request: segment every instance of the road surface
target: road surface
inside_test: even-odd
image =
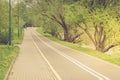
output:
[[[120,67],[117,66],[102,60],[96,58],[69,48],[61,45],[50,40],[37,33],[34,28],[29,28],[25,30],[25,34],[23,42],[21,46],[21,48],[20,53],[15,62],[9,76],[8,75],[8,80],[120,80]]]

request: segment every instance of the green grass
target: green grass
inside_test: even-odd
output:
[[[23,34],[19,35],[21,36],[19,37],[18,38],[17,29],[14,29],[14,33],[12,34],[13,38],[12,36],[12,42],[13,45],[12,46],[5,45],[0,45],[0,80],[4,80],[5,77],[9,69],[12,62],[15,58],[17,55],[19,51],[19,47],[17,46],[13,46],[15,43],[16,44],[20,44],[22,42],[23,38]]]
[[[19,48],[15,46],[14,46],[0,45],[0,80],[4,80],[4,78],[11,64],[11,63],[16,56],[19,50]]]
[[[12,44],[20,44],[22,42],[24,33],[23,31],[19,33],[19,38],[18,35],[18,30],[16,29],[14,29],[14,33],[13,37]]]
[[[42,28],[41,28],[37,30],[39,33],[48,38],[58,43],[71,48],[82,52],[89,55],[96,57],[109,62],[120,66],[120,56],[116,55],[112,55],[99,52],[95,50],[90,49],[81,47],[80,45],[67,42],[63,41],[60,40],[54,37],[53,37],[50,35],[46,33],[43,33],[43,32]]]

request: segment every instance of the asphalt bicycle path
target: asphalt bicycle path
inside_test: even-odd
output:
[[[50,67],[41,54],[35,45],[34,40],[33,40],[31,35],[31,31],[26,29],[25,32],[24,38],[22,44],[20,46],[20,52],[14,64],[12,69],[11,70],[9,75],[8,76],[7,80],[58,80],[57,76],[54,74]]]
[[[8,80],[120,80],[120,67],[99,59],[88,55],[83,53],[69,48],[61,45],[50,40],[37,33],[35,30],[35,28],[27,28],[29,29],[25,30],[25,34],[23,42],[20,48],[21,48],[19,55],[16,60],[11,71],[10,70],[10,75],[8,76]]]

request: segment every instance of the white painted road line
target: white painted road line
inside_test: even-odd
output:
[[[46,42],[40,39],[39,36],[38,37],[39,34],[37,32],[38,35],[36,35],[36,33],[34,33],[33,33],[37,38],[47,46],[53,50],[57,53],[65,58],[76,65],[89,73],[100,80],[111,80],[109,78],[100,73],[99,73],[96,71],[90,68],[77,60],[65,54],[59,50],[46,43]]]
[[[54,74],[56,76],[57,80],[63,80],[61,78],[52,66],[46,58],[39,48],[34,40],[33,41],[33,42],[36,48],[39,52],[43,58],[47,63],[50,68]]]

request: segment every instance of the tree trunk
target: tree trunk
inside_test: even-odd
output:
[[[74,36],[70,36],[69,29],[70,26],[66,23],[63,15],[62,14],[56,15],[58,16],[52,15],[50,15],[50,16],[46,14],[41,14],[44,16],[45,16],[50,19],[56,22],[60,25],[61,25],[62,29],[63,27],[64,35],[64,41],[73,42],[74,42],[76,38],[77,38],[82,34],[78,34]]]
[[[94,34],[91,34],[90,30],[88,28],[87,24],[84,23],[86,27],[87,28],[83,28],[83,27],[79,25],[79,26],[83,31],[84,29],[84,31],[87,35],[94,45],[97,51],[104,52],[108,50],[110,48],[112,47],[110,47],[106,49],[105,45],[106,37],[106,32],[105,34],[104,28],[101,22],[99,25],[94,25],[94,31],[95,29]]]
[[[64,30],[64,41],[68,41],[69,43],[69,35],[68,31]]]
[[[96,44],[95,46],[97,51],[104,52],[104,48],[105,49],[103,42],[102,44]]]

